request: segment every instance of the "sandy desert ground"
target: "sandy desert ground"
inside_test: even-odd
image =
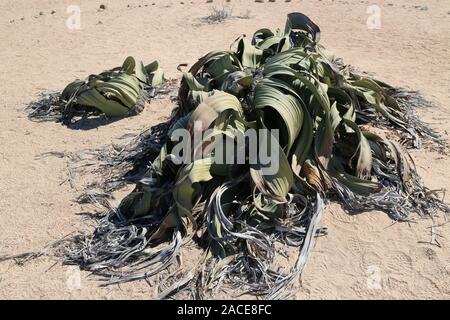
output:
[[[0,254],[12,254],[38,249],[51,241],[84,228],[79,212],[85,210],[72,200],[81,192],[67,183],[67,160],[53,157],[39,158],[40,154],[51,151],[75,152],[85,148],[94,148],[115,142],[125,133],[135,133],[158,122],[169,114],[172,106],[168,99],[155,100],[141,115],[105,125],[69,129],[57,123],[36,123],[29,121],[22,109],[43,90],[60,90],[71,80],[118,65],[130,54],[147,62],[159,58],[169,78],[180,78],[176,66],[180,63],[192,63],[207,51],[228,48],[232,41],[244,33],[249,35],[261,27],[284,27],[286,13],[300,11],[311,17],[322,29],[322,44],[359,69],[372,72],[380,79],[392,84],[420,91],[439,106],[419,111],[420,115],[447,139],[450,126],[450,0],[410,1],[362,1],[300,0],[256,3],[252,0],[213,1],[199,0],[190,1],[134,0],[94,1],[76,0],[1,0],[0,5],[0,58],[2,62],[0,84]],[[329,235],[318,239],[296,295],[296,299],[399,299],[416,298],[425,299],[450,298],[450,224],[439,227],[441,247],[424,243],[430,240],[430,220],[395,224],[383,213],[373,212],[349,216],[336,203],[327,207],[322,223],[329,228]],[[0,298],[54,299],[115,299],[119,298],[150,299],[155,297],[156,288],[143,281],[117,286],[99,287],[97,279],[82,271],[80,288],[67,286],[73,271],[55,258],[42,257],[23,266],[7,263],[0,264]],[[419,150],[412,153],[420,173],[431,188],[450,188],[450,157],[433,151]],[[219,24],[207,24],[202,19],[208,15],[213,5],[232,6],[235,17]],[[381,29],[369,30],[366,24],[368,6],[374,4],[381,8]],[[66,10],[69,5],[78,5],[81,9],[81,30],[69,30],[65,22],[70,15]],[[374,272],[379,272],[381,286],[369,285]],[[106,4],[106,10],[98,11],[99,4]]]

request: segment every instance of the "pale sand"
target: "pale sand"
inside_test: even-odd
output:
[[[232,19],[220,24],[209,25],[201,22],[201,18],[207,16],[211,5],[203,1],[136,1],[128,0],[102,1],[2,0],[0,4],[0,56],[2,63],[0,97],[0,254],[12,254],[38,249],[51,241],[82,228],[81,218],[77,213],[84,209],[72,201],[79,193],[64,182],[67,178],[66,160],[52,157],[37,159],[38,154],[50,151],[75,151],[109,144],[125,133],[136,132],[156,123],[169,114],[172,105],[167,100],[156,100],[141,115],[89,130],[72,130],[55,123],[32,123],[20,109],[43,89],[60,90],[71,80],[120,64],[127,55],[139,56],[147,63],[158,57],[170,78],[180,77],[175,67],[180,63],[191,63],[210,50],[227,49],[233,40],[243,33],[249,34],[261,27],[284,27],[286,13],[299,10],[311,17],[322,29],[322,44],[360,69],[373,72],[381,79],[392,84],[418,90],[440,105],[436,108],[419,111],[420,115],[447,138],[450,125],[448,109],[450,101],[450,4],[449,0],[409,1],[376,1],[382,8],[382,29],[369,31],[366,25],[368,1],[293,1],[289,3],[279,0],[274,3],[232,0],[234,15],[243,15],[250,9],[251,19]],[[430,220],[422,220],[410,225],[403,223],[388,227],[392,223],[384,213],[374,212],[351,216],[345,214],[337,204],[330,204],[321,223],[329,228],[329,235],[318,240],[304,274],[302,286],[298,285],[297,298],[396,298],[450,298],[450,224],[439,228],[441,248],[422,243],[430,240]],[[99,299],[122,298],[149,299],[155,296],[156,286],[150,287],[143,281],[104,288],[99,287],[95,277],[82,272],[80,290],[68,290],[67,281],[70,271],[57,260],[43,257],[21,267],[10,263],[0,263],[0,298],[77,298]],[[431,188],[450,188],[450,159],[435,152],[421,150],[412,152],[420,173]],[[69,31],[65,24],[67,6],[75,2],[82,5],[82,31]],[[372,269],[379,270],[382,282],[381,290],[367,285]],[[108,6],[104,13],[96,10],[102,2]],[[418,9],[414,5],[427,5],[427,10]]]

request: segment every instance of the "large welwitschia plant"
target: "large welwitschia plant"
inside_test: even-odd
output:
[[[449,211],[433,192],[424,187],[416,172],[412,159],[399,142],[388,140],[370,130],[375,126],[399,132],[404,145],[420,146],[420,140],[440,142],[437,136],[413,116],[410,106],[420,102],[415,97],[377,80],[352,73],[319,44],[320,30],[309,18],[299,13],[291,13],[288,17],[285,29],[274,32],[268,29],[257,30],[251,39],[243,36],[238,42],[235,51],[214,51],[201,58],[183,75],[178,97],[179,105],[160,137],[159,154],[148,163],[147,171],[135,188],[122,202],[118,210],[103,220],[94,237],[71,259],[98,273],[109,276],[112,283],[148,277],[164,270],[178,258],[183,239],[193,239],[205,252],[192,270],[171,276],[169,284],[161,290],[162,298],[186,286],[194,289],[194,296],[202,298],[205,293],[213,293],[222,284],[250,293],[263,294],[270,298],[286,298],[288,285],[303,269],[314,238],[326,232],[317,226],[326,199],[338,199],[348,211],[382,210],[398,221],[408,221],[412,212],[422,215],[433,215],[438,211]],[[290,270],[275,269],[277,257],[282,251],[280,244],[299,247],[299,255]],[[175,135],[183,128],[191,137],[200,134],[183,154],[192,156],[190,162],[180,161],[175,151],[178,147]],[[217,161],[224,158],[237,160],[241,150],[271,150],[271,164],[276,164],[277,170],[271,173],[258,152],[246,156],[243,161]],[[255,139],[241,139],[250,130],[270,132]],[[229,140],[233,148],[220,149],[216,141]]]

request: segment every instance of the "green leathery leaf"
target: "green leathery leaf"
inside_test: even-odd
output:
[[[376,182],[359,178],[345,172],[344,168],[342,166],[338,161],[333,158],[331,161],[331,164],[329,168],[329,174],[335,178],[338,182],[342,184],[348,188],[353,192],[360,195],[368,195],[381,191],[382,185]]]
[[[245,89],[249,87],[253,84],[253,76],[243,71],[235,71],[227,74],[221,86],[220,90],[230,93],[237,96]]]
[[[281,129],[280,140],[283,147],[287,146],[286,152],[288,153],[301,129],[303,122],[303,113],[301,103],[292,95],[281,92],[277,87],[273,86],[266,82],[258,84],[255,90],[254,106],[257,110],[259,109],[264,111],[264,118],[265,124],[271,123],[270,128],[275,127]],[[280,115],[278,119],[272,117],[274,112]]]
[[[216,60],[226,56],[230,58],[233,66],[238,68],[238,70],[243,70],[243,67],[239,59],[234,52],[230,51],[213,51],[200,58],[189,70],[189,74],[190,72],[193,76],[197,77],[197,75],[201,70],[206,68],[212,63]]]
[[[85,85],[85,81],[81,80],[75,80],[67,85],[61,94],[61,100],[68,102],[71,99],[83,88],[83,85]]]
[[[150,84],[153,86],[157,86],[163,84],[166,80],[164,74],[164,72],[161,68],[156,71],[151,73],[150,75],[151,81],[150,79]]]
[[[337,88],[331,87],[329,88],[328,89],[328,95],[334,99],[338,104],[340,106],[347,109],[342,118],[345,119],[349,120],[354,122],[356,120],[356,116],[353,98],[344,90],[340,88]]]
[[[147,73],[149,80],[149,81],[152,86],[157,86],[163,84],[166,80],[164,76],[164,71],[160,66],[160,61],[156,60],[144,67],[146,75]]]
[[[123,63],[121,68],[126,74],[131,75],[135,75],[137,79],[141,80],[140,81],[145,83],[147,81],[146,72],[145,68],[141,60],[136,60],[134,57],[128,56]]]
[[[285,154],[279,145],[273,147],[278,149],[278,159],[273,159],[274,155],[270,154],[271,160],[270,164],[262,164],[258,155],[258,158],[250,164],[250,174],[254,183],[256,188],[269,200],[271,200],[277,203],[282,203],[286,202],[286,197],[294,183],[294,179],[290,165]],[[270,133],[264,136],[267,139],[265,143],[268,147],[268,151],[272,147]],[[270,166],[275,164],[276,162],[278,166],[277,173],[273,173]],[[278,144],[275,140],[274,143]]]
[[[258,30],[253,34],[252,41],[252,45],[257,46],[259,45],[259,43],[270,37],[273,37],[274,35],[274,34],[271,30],[266,28],[263,28]]]
[[[331,128],[333,132],[334,132],[340,123],[342,119],[341,118],[338,110],[337,109],[337,104],[338,103],[334,102],[331,107],[330,110],[329,115],[331,122]]]
[[[108,116],[115,117],[119,117],[124,115],[128,113],[129,109],[117,102],[113,100],[107,99],[102,95],[94,87],[78,95],[76,99],[76,103],[93,107],[99,110]]]
[[[310,158],[307,158],[302,165],[301,170],[301,177],[304,177],[304,180],[302,179],[308,186],[314,190],[321,192],[324,192],[326,188],[326,184],[321,175],[319,168],[314,160]]]
[[[265,66],[268,66],[273,64],[277,65],[278,64],[289,66],[299,65],[302,61],[306,61],[308,59],[305,59],[309,54],[305,52],[303,48],[293,48],[286,50],[270,57],[265,61]],[[308,64],[309,66],[309,61]]]
[[[146,73],[152,73],[160,69],[160,62],[157,60],[156,60],[145,66],[145,69]]]
[[[209,97],[214,94],[214,90],[212,91],[201,91],[193,90],[195,91],[190,91],[190,97],[191,97],[195,107],[202,103],[203,102]]]
[[[135,70],[135,74],[136,76],[141,82],[146,83],[147,81],[146,70],[142,61],[139,61],[136,66]]]
[[[134,57],[130,56],[128,56],[123,63],[121,68],[124,71],[128,74],[130,75],[134,73],[136,66],[136,61]]]
[[[372,153],[371,148],[368,141],[361,131],[357,124],[352,121],[347,119],[343,119],[346,125],[352,128],[355,132],[358,138],[359,142],[355,153],[350,160],[350,164],[354,157],[358,156],[356,168],[356,176],[359,178],[364,178],[370,175],[372,167]]]
[[[252,45],[250,41],[246,38],[242,38],[239,43],[238,45],[238,49],[237,54],[240,59],[242,64],[244,67],[255,68],[259,67],[259,65],[261,61],[263,53],[263,50],[259,49]]]
[[[222,113],[226,111],[231,111],[235,112],[239,115],[242,115],[243,111],[240,103],[238,99],[234,96],[230,94],[220,91],[215,91],[214,94],[206,98],[193,112],[190,118],[188,127],[193,129],[195,122],[200,122],[202,126],[202,131],[206,130],[219,116]]]
[[[303,117],[304,119],[301,130],[299,134],[292,150],[291,166],[294,173],[298,178],[301,170],[301,167],[308,156],[310,152],[314,137],[313,128],[313,121],[309,112],[306,108],[303,111]]]
[[[283,65],[275,64],[271,64],[265,68],[263,72],[265,77],[270,77],[287,76],[297,80],[303,85],[310,90],[310,91],[322,107],[325,112],[328,112],[330,107],[330,102],[327,93],[327,86],[319,82],[314,76],[310,75],[310,76],[314,81],[315,83],[308,79],[302,73],[298,72],[291,68]]]
[[[211,180],[213,177],[210,172],[211,166],[213,161],[211,157],[200,159],[188,164],[181,168],[177,176],[177,181],[173,190],[173,195],[177,211],[179,216],[188,218],[193,224],[195,223],[191,211],[200,194],[201,187],[199,183]]]
[[[206,64],[205,63],[204,70],[220,82],[220,79],[223,79],[227,74],[232,72],[241,70],[240,65],[236,65],[236,60],[233,54],[229,53],[224,53],[217,56]]]
[[[183,72],[183,80],[188,86],[191,91],[209,91],[205,85],[200,83],[199,80],[200,79],[195,78],[193,74],[185,72],[184,74]]]
[[[271,201],[266,201],[266,200],[262,194],[254,194],[253,197],[254,204],[256,209],[265,216],[268,217],[275,218],[273,217],[281,218],[283,214],[282,206],[279,204],[275,203]]]
[[[301,30],[306,32],[311,37],[313,41],[318,42],[320,38],[320,29],[310,18],[305,15],[301,13],[296,12],[288,14],[285,29],[285,35],[289,35],[292,31],[297,30]]]
[[[332,107],[328,113],[321,119],[318,125],[315,141],[315,152],[317,159],[324,169],[328,168],[328,163],[332,153],[333,147],[335,141],[334,136],[334,132],[337,125],[340,121],[340,118],[336,108],[336,103],[334,103]]]
[[[290,49],[289,40],[289,38],[287,37],[272,36],[264,40],[259,42],[256,46],[257,48],[262,50],[264,51],[271,50],[271,52],[276,52],[274,53],[282,52]]]

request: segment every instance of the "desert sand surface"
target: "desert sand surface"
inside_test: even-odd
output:
[[[450,126],[450,0],[413,1],[399,0],[382,1],[280,0],[257,3],[252,0],[212,1],[113,0],[108,1],[66,0],[1,0],[0,5],[0,31],[2,71],[0,79],[0,254],[14,254],[39,249],[52,241],[85,228],[80,212],[86,209],[73,201],[80,193],[82,184],[72,187],[67,181],[67,160],[63,158],[38,156],[48,151],[71,152],[121,142],[117,139],[127,133],[136,133],[166,118],[173,106],[169,99],[155,99],[142,114],[106,125],[86,124],[70,129],[55,122],[37,123],[29,121],[22,109],[43,90],[61,90],[68,82],[121,64],[126,56],[133,55],[148,63],[159,58],[168,78],[177,79],[181,76],[176,67],[181,63],[191,64],[208,51],[228,48],[240,34],[252,35],[255,30],[264,27],[284,27],[286,14],[295,11],[303,12],[319,25],[322,31],[321,43],[348,62],[361,70],[372,72],[380,79],[394,85],[419,91],[438,105],[434,108],[418,110],[420,116],[447,139]],[[327,205],[321,225],[328,227],[328,235],[318,239],[300,283],[296,284],[296,299],[450,299],[450,224],[438,228],[440,246],[430,244],[432,222],[428,219],[419,219],[414,223],[393,223],[383,212],[370,212],[354,215],[346,214],[337,203]],[[73,271],[56,258],[42,257],[21,266],[8,262],[0,264],[0,299],[151,299],[156,296],[157,286],[141,281],[105,287],[99,287],[98,278],[81,271],[81,285],[75,288],[69,284]],[[435,151],[423,149],[411,151],[419,172],[429,187],[450,189],[450,157]],[[214,24],[204,23],[213,5],[232,7],[235,18]],[[368,6],[373,4],[381,7],[381,29],[369,30],[366,24]],[[65,11],[70,4],[81,7],[81,30],[70,30],[65,24],[70,15]],[[380,283],[373,285],[373,275],[380,279]],[[106,5],[106,10],[98,11],[100,4]]]

